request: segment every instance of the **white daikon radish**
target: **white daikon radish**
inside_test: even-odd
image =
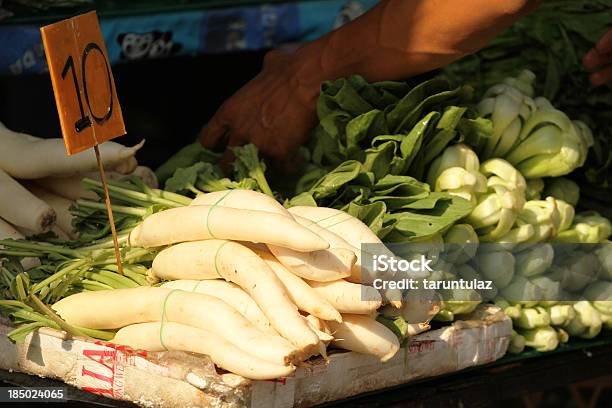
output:
[[[352,268],[356,259],[356,255],[350,250],[338,248],[307,252],[300,252],[287,248],[268,244],[267,246],[270,251],[280,263],[284,265],[289,271],[303,278],[311,280],[326,282],[341,279],[350,276]]]
[[[349,278],[353,278],[354,274],[356,279],[360,279],[362,266],[361,259],[361,249],[353,246],[338,235],[308,219],[297,215],[293,215],[294,219],[300,224],[314,232],[329,243],[331,249],[340,248],[352,251],[356,256],[356,261],[352,269],[352,274]]]
[[[4,240],[5,239],[11,239],[15,240],[24,239],[24,235],[20,233],[17,229],[1,218],[0,219],[0,239]]]
[[[162,211],[149,216],[130,233],[129,241],[132,246],[151,247],[161,246],[179,242],[194,241],[214,238],[265,243],[293,249],[297,251],[306,252],[327,249],[330,245],[317,235],[293,220],[281,215],[262,211],[237,209],[233,208],[216,206],[187,206]]]
[[[361,244],[379,244],[382,249],[375,251],[382,253],[384,246],[382,242],[372,230],[362,222],[356,218],[343,211],[331,208],[323,207],[296,206],[288,209],[291,214],[300,216],[315,222],[319,225],[338,235],[354,247],[361,248]],[[387,253],[391,253],[387,248]]]
[[[25,188],[5,172],[0,169],[0,217],[12,224],[18,227],[26,228],[36,233],[42,233],[49,230],[56,220],[56,215],[53,209],[47,204],[33,195]]]
[[[17,229],[8,223],[4,220],[0,218],[0,240],[8,239],[19,240],[26,238]],[[40,259],[32,257],[26,257],[28,258],[23,258],[20,262],[25,270],[28,270],[32,268],[40,265]],[[0,249],[3,248],[0,244]]]
[[[154,260],[151,270],[152,274],[162,279],[172,280],[177,279],[202,279],[221,278],[234,282],[247,292],[261,309],[277,332],[296,346],[304,359],[319,352],[319,342],[317,337],[304,322],[295,306],[291,301],[282,283],[264,261],[250,249],[236,242],[215,239],[177,244],[161,251]]]
[[[294,367],[271,363],[254,356],[244,351],[225,339],[207,330],[193,327],[178,323],[168,322],[163,323],[142,323],[128,326],[119,330],[112,341],[114,343],[128,346],[135,349],[153,351],[176,350],[198,353],[208,355],[215,364],[221,368],[250,379],[259,380],[274,379],[291,375],[295,369]]]
[[[340,314],[335,308],[299,277],[288,271],[272,254],[263,252],[256,252],[259,255],[282,282],[291,300],[300,310],[325,320],[333,320],[341,322],[341,318]]]
[[[120,162],[116,165],[112,167],[112,170],[116,173],[120,174],[127,175],[131,173],[137,169],[138,163],[135,157],[133,156],[132,156]]]
[[[41,187],[55,194],[63,197],[67,199],[75,201],[81,198],[96,200],[99,196],[94,192],[85,189],[82,184],[82,179],[90,176],[90,173],[83,173],[77,175],[66,177],[50,177],[34,180],[32,181]]]
[[[324,332],[328,334],[332,334],[328,324],[324,320],[320,319],[315,316],[309,314],[305,317],[309,322],[310,325],[320,331]]]
[[[386,362],[396,354],[400,347],[398,339],[394,333],[382,324],[370,317],[359,315],[343,314],[343,323],[328,322],[334,336],[334,340],[331,345],[344,349],[377,356],[381,362]]]
[[[344,278],[348,281],[354,283],[361,283],[371,285],[375,279],[385,279],[392,280],[393,274],[385,272],[373,272],[372,267],[366,263],[362,262],[363,254],[367,260],[373,259],[373,254],[360,247],[354,247],[338,235],[312,221],[298,215],[294,214],[294,217],[297,222],[316,233],[330,243],[330,249],[340,248],[351,250],[356,254],[356,261],[351,271],[351,276]],[[397,289],[387,288],[381,291],[384,304],[388,303],[397,308],[401,307],[402,292]]]
[[[9,130],[0,122],[0,168],[13,177],[20,179],[36,179],[53,176],[64,176],[97,170],[98,166],[95,155],[92,149],[67,157],[63,139],[59,138],[49,139],[43,139]],[[144,141],[133,147],[129,148],[117,143],[108,141],[99,146],[102,160],[105,167],[109,170],[133,158],[135,154],[143,145]],[[132,167],[128,172],[134,171]]]
[[[330,328],[325,321],[314,316],[309,314],[310,315],[304,316],[310,327],[318,333],[320,339],[324,336],[319,333],[323,333],[329,336],[330,340],[322,340],[327,346],[333,339],[333,335]]]
[[[154,287],[139,287],[139,288],[104,290],[78,293],[67,297],[54,304],[52,308],[67,322],[77,326],[98,329],[111,329],[124,327],[132,324],[161,321],[163,316],[166,322],[174,322],[205,329],[224,338],[243,350],[257,357],[276,364],[286,364],[299,362],[295,348],[284,338],[263,333],[231,306],[217,298],[204,294]]]
[[[24,185],[29,191],[41,200],[48,204],[56,213],[56,225],[72,239],[76,238],[78,234],[73,230],[72,221],[72,215],[69,208],[73,205],[73,201],[48,191],[33,183],[28,183]]]
[[[168,289],[177,289],[210,295],[222,300],[231,306],[243,315],[248,320],[265,333],[279,335],[272,327],[268,319],[253,299],[242,289],[233,283],[218,279],[215,280],[176,280],[163,283],[161,286]]]
[[[137,166],[132,173],[129,174],[129,176],[137,176],[142,180],[144,184],[151,188],[155,188],[155,189],[159,188],[159,183],[157,177],[155,173],[151,168],[144,166]],[[111,180],[115,180],[113,177]]]
[[[318,329],[316,327],[311,321],[307,319],[307,316],[302,316],[303,319],[309,327],[318,337],[321,342],[326,345],[333,340],[333,336]]]
[[[250,190],[237,189],[233,190],[228,190],[212,192],[200,195],[194,199],[190,205],[217,205],[227,207],[251,210],[267,211],[288,217],[294,219],[291,215],[278,201],[266,194]]]
[[[332,282],[321,282],[309,281],[307,282],[318,294],[324,298],[337,310],[341,313],[372,315],[381,305],[382,301],[380,293],[372,287],[348,282],[343,280],[339,280]]]

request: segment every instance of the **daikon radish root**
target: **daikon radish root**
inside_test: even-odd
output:
[[[309,327],[318,337],[321,342],[326,345],[333,340],[333,336],[329,334],[319,330],[316,327],[310,320],[308,320],[306,316],[302,316],[303,319]]]
[[[163,283],[161,287],[169,289],[176,289],[209,295],[221,299],[239,312],[248,320],[263,332],[276,335],[278,334],[272,327],[268,319],[253,299],[242,289],[233,283],[223,280],[217,279],[215,280],[176,280]]]
[[[96,200],[99,196],[94,192],[85,189],[82,184],[82,178],[89,177],[90,173],[84,173],[68,177],[50,177],[33,180],[34,183],[51,192],[67,199],[75,201],[81,198]]]
[[[233,208],[264,211],[270,212],[285,216],[294,219],[291,215],[278,201],[266,194],[250,190],[237,189],[233,190],[229,190],[212,192],[200,195],[194,199],[190,205],[216,205]]]
[[[356,255],[350,250],[338,248],[307,252],[300,252],[287,248],[268,244],[267,246],[270,251],[280,263],[284,265],[289,271],[303,278],[311,280],[326,282],[341,279],[351,275],[351,270],[356,260]]]
[[[362,261],[362,255],[366,255],[366,259],[373,259],[374,254],[368,252],[359,247],[355,247],[347,242],[343,238],[327,229],[308,219],[295,214],[294,217],[297,222],[316,233],[328,242],[331,249],[339,248],[351,250],[356,254],[356,261],[351,270],[351,275],[345,278],[348,282],[357,283],[372,284],[375,278],[386,279],[392,279],[393,275],[386,273],[374,273],[371,267]],[[386,288],[385,290],[381,290],[384,304],[388,303],[397,308],[401,308],[402,291],[395,289]]]
[[[288,271],[272,254],[263,252],[255,252],[262,258],[283,284],[291,300],[300,310],[325,320],[333,320],[341,322],[341,314],[328,302],[299,277]]]
[[[74,230],[72,224],[72,215],[70,211],[73,201],[60,196],[48,191],[33,183],[28,183],[24,185],[29,191],[41,200],[49,205],[56,213],[56,225],[72,239],[76,238],[78,234]]]
[[[206,280],[225,279],[219,270],[215,269],[216,255],[215,251],[218,247],[216,239],[213,243],[203,244],[207,241],[195,241],[178,244],[165,248],[156,255],[152,263],[149,273],[150,276],[160,280]]]
[[[318,294],[324,298],[337,310],[342,313],[370,315],[376,311],[382,304],[382,298],[378,291],[372,287],[348,282],[343,280],[331,282],[321,282],[309,281],[307,282]]]
[[[331,330],[328,325],[325,321],[310,314],[306,316],[305,317],[307,321],[308,321],[310,325],[318,330],[328,334],[332,334]]]
[[[95,154],[91,149],[71,156],[67,156],[63,139],[58,138],[50,139],[43,139],[9,130],[0,122],[0,143],[2,147],[0,151],[0,168],[13,177],[20,179],[36,179],[53,176],[65,176],[85,172],[94,171],[98,168]],[[110,170],[133,157],[145,142],[143,141],[137,145],[129,148],[114,142],[105,142],[99,146],[102,160],[105,167]]]
[[[0,219],[0,239],[4,240],[5,239],[11,239],[15,240],[24,239],[24,235],[20,233],[17,229],[1,218]]]
[[[124,345],[137,349],[151,351],[180,350],[208,355],[218,367],[250,379],[259,380],[274,379],[291,375],[294,371],[295,367],[271,363],[256,357],[244,351],[225,339],[207,330],[193,327],[178,323],[168,322],[162,323],[155,322],[130,325],[119,330],[112,341],[117,344]]]
[[[318,333],[320,340],[323,336],[319,333],[324,333],[330,337],[330,341],[322,340],[323,343],[327,345],[333,340],[333,335],[330,328],[325,321],[314,316],[309,314],[309,315],[304,316],[310,327]]]
[[[42,233],[49,230],[56,220],[56,214],[50,206],[36,197],[4,171],[0,169],[0,217],[12,224],[16,226],[26,228],[37,233]],[[4,147],[0,150],[4,151]]]
[[[36,184],[49,191],[55,194],[74,201],[81,198],[92,199],[99,198],[95,192],[83,188],[82,179],[87,178],[100,181],[100,176],[98,172],[86,172],[67,177],[48,177],[36,180],[33,180]],[[138,176],[148,186],[152,188],[158,188],[158,183],[154,172],[147,167],[142,166],[138,166],[133,173],[127,175],[112,171],[105,172],[107,180],[115,181],[119,181],[131,175]]]
[[[245,351],[257,357],[276,364],[287,364],[301,361],[296,354],[295,348],[284,338],[263,333],[236,310],[218,298],[202,294],[155,287],[139,287],[139,288],[104,290],[78,293],[67,297],[54,304],[52,308],[67,322],[77,326],[98,329],[115,329],[138,323],[162,321],[162,314],[166,322],[174,322],[205,329],[225,339]]]
[[[304,252],[320,250],[328,248],[329,244],[317,235],[293,220],[281,215],[257,210],[244,210],[226,207],[201,205],[175,208],[156,213],[148,217],[139,225],[130,232],[129,241],[132,246],[153,247],[188,241],[195,241],[215,238],[271,244]]]
[[[120,174],[127,175],[133,172],[137,168],[138,164],[138,163],[135,157],[131,156],[113,166],[112,169],[115,172]]]
[[[334,336],[333,346],[344,349],[377,356],[381,362],[386,362],[396,354],[400,347],[398,339],[394,333],[382,324],[370,317],[361,315],[343,314],[343,323],[328,322]]]
[[[0,219],[0,240],[8,239],[19,240],[26,238],[17,229],[1,218]],[[40,259],[32,257],[26,257],[28,258],[24,258],[20,261],[25,271],[35,267],[40,266]],[[4,248],[0,245],[0,249]],[[0,265],[2,263],[0,260]]]
[[[296,307],[291,301],[282,283],[262,259],[250,249],[236,242],[214,239],[210,240],[182,243],[163,250],[154,259],[151,271],[157,277],[170,280],[187,278],[200,279],[222,278],[236,283],[251,296],[269,320],[272,326],[278,333],[297,347],[300,354],[305,359],[319,352],[319,343],[318,338],[303,321]]]
[[[362,265],[361,260],[361,249],[350,244],[338,235],[308,219],[294,214],[293,217],[298,223],[314,232],[330,244],[330,249],[334,249],[338,248],[350,250],[356,255],[356,260],[353,266],[351,276],[348,278],[353,278],[353,274],[360,278]]]
[[[155,173],[151,168],[144,166],[137,166],[132,173],[128,174],[131,176],[137,176],[142,180],[144,184],[151,188],[155,188],[155,189],[159,188],[159,183],[157,177]]]
[[[289,212],[293,215],[297,215],[310,220],[330,231],[338,235],[354,247],[361,248],[361,244],[381,244],[381,252],[384,247],[383,243],[371,229],[358,219],[343,211],[331,208],[322,207],[297,206],[289,208]],[[391,251],[387,250],[390,255]]]

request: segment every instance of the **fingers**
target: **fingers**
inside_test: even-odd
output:
[[[199,136],[200,143],[206,148],[214,150],[218,149],[220,143],[230,129],[229,122],[223,118],[222,107],[220,109],[206,125],[201,130]]]
[[[590,75],[589,79],[593,86],[599,86],[608,83],[612,82],[612,65],[605,68]]]
[[[235,157],[231,148],[241,146],[248,143],[246,138],[242,135],[230,130],[229,133],[229,140],[227,146],[224,151],[223,155],[219,162],[219,165],[224,173],[229,176],[232,172],[232,164],[235,158]]]
[[[609,30],[598,42],[595,47],[600,54],[608,54],[612,53],[612,30]]]
[[[591,71],[596,69],[601,66],[605,65],[611,62],[612,54],[608,53],[609,54],[601,54],[596,48],[592,48],[583,58],[583,65],[587,70]]]
[[[612,62],[612,30],[609,30],[587,54],[583,58],[583,64],[586,70],[593,70],[601,66],[606,65]]]

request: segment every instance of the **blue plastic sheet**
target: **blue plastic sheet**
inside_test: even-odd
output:
[[[283,44],[313,40],[355,18],[376,4],[378,0],[322,0],[261,4],[248,6],[156,14],[108,17],[100,20],[111,64],[148,59],[163,58],[175,56],[220,53],[273,48]],[[42,73],[48,71],[38,25],[18,24],[0,25],[0,74],[16,75]]]

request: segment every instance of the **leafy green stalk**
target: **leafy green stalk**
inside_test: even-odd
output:
[[[269,196],[274,197],[274,194],[271,189],[265,176],[266,167],[263,161],[260,161],[257,149],[253,144],[248,144],[244,146],[231,148],[235,156],[235,160],[233,164],[235,173],[238,179],[251,178],[256,181],[261,191]]]

